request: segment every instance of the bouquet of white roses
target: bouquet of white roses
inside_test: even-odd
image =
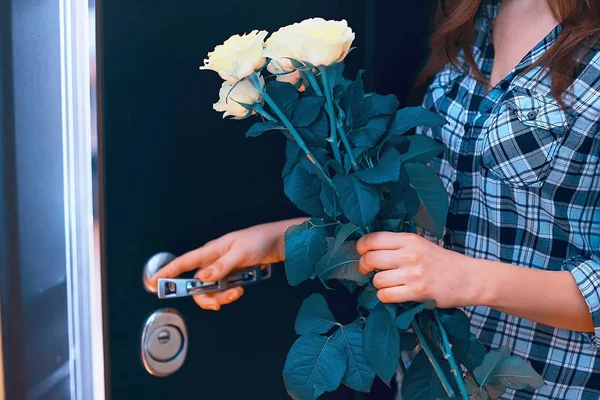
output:
[[[528,363],[503,349],[488,351],[470,332],[469,318],[461,311],[436,309],[434,300],[426,303],[383,304],[377,298],[371,275],[361,275],[357,268],[359,258],[355,246],[356,240],[367,233],[376,231],[415,232],[417,226],[441,236],[448,208],[447,193],[438,177],[426,164],[443,150],[443,146],[426,136],[406,134],[417,126],[437,127],[446,123],[444,119],[419,107],[398,109],[400,103],[395,96],[365,93],[360,71],[355,80],[345,79],[343,61],[350,51],[355,35],[345,21],[330,21],[314,18],[279,29],[266,40],[267,32],[259,31],[233,36],[210,53],[202,69],[215,70],[224,80],[215,109],[235,119],[244,119],[255,115],[261,117],[246,133],[246,137],[256,137],[268,131],[279,131],[288,138],[285,149],[286,161],[282,172],[285,193],[298,208],[312,217],[308,222],[289,228],[285,235],[285,267],[289,283],[294,286],[308,279],[337,280],[358,296],[357,319],[347,326],[337,322],[322,295],[314,294],[303,302],[294,327],[300,336],[290,349],[283,372],[287,391],[294,399],[313,399],[344,384],[357,391],[368,392],[376,375],[389,384],[399,366],[403,375],[402,394],[405,400],[445,398],[482,399],[499,397],[506,388],[520,389],[540,387],[543,382]],[[402,363],[401,350],[414,350],[418,345],[421,350],[408,368]]]

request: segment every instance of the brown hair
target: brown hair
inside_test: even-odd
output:
[[[551,89],[555,98],[564,106],[563,97],[574,79],[579,62],[589,48],[595,45],[600,38],[600,0],[546,0],[554,18],[562,23],[563,30],[560,36],[548,51],[533,65],[529,69],[544,65],[549,71],[551,79]],[[439,0],[435,20],[435,30],[430,40],[430,54],[426,65],[417,80],[417,85],[423,84],[447,63],[452,63],[455,67],[465,69],[465,66],[458,66],[457,59],[458,53],[462,50],[467,64],[475,78],[483,84],[488,84],[473,59],[472,44],[475,32],[474,19],[482,0]]]

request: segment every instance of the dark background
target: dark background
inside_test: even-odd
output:
[[[346,18],[356,33],[355,49],[347,59],[347,72],[353,76],[359,68],[367,69],[366,82],[380,93],[395,93],[404,103],[424,56],[432,2],[356,0],[218,1],[188,0],[162,1],[105,0],[100,2],[99,36],[100,128],[102,133],[99,164],[103,182],[101,199],[106,303],[109,392],[113,400],[137,398],[250,399],[287,399],[281,375],[287,351],[295,339],[294,318],[303,299],[315,289],[324,290],[312,282],[290,289],[281,268],[276,268],[273,280],[248,289],[243,299],[217,313],[200,310],[191,299],[159,300],[142,290],[141,269],[146,259],[159,250],[181,254],[227,232],[256,224],[300,215],[285,197],[282,190],[283,138],[272,134],[246,141],[242,136],[250,121],[222,121],[220,114],[212,110],[221,82],[216,73],[198,70],[207,52],[233,34],[260,28],[273,33],[278,27],[317,15],[329,19]],[[139,361],[140,333],[146,317],[160,307],[176,307],[186,318],[190,340],[187,361],[180,371],[168,378],[158,379],[147,374]],[[343,290],[325,293],[341,322],[354,320],[355,303]],[[394,393],[379,382],[370,395],[355,394],[344,388],[322,397],[328,399],[387,399]]]

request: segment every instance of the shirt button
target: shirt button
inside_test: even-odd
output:
[[[503,91],[504,90],[508,89],[510,83],[509,82],[505,80],[500,83],[500,87]]]
[[[527,113],[527,118],[530,120],[534,120],[536,119],[538,114],[536,110],[532,110]]]
[[[454,184],[453,185],[454,191],[458,191],[460,187],[460,183],[457,181],[456,181],[452,183]]]

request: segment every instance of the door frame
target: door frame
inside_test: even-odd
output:
[[[58,0],[35,2],[24,0],[0,1],[0,369],[0,395],[9,398],[28,398],[48,393],[72,400],[104,399],[104,373],[101,294],[97,239],[94,227],[94,200],[97,177],[92,168],[95,110],[90,69],[95,54],[94,1]],[[47,318],[37,321],[36,307],[49,305],[53,310]],[[38,272],[45,269],[54,274],[52,283]],[[30,355],[34,345],[43,346],[38,358]],[[59,351],[54,346],[61,347],[60,360],[52,359]]]

